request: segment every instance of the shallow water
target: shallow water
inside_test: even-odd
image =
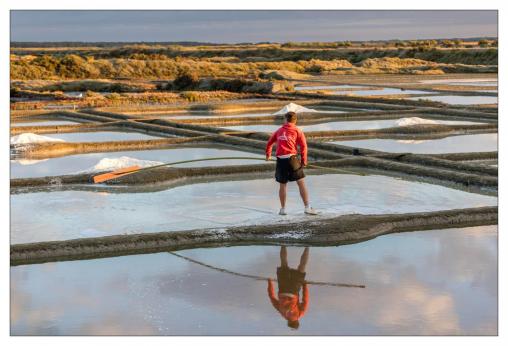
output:
[[[492,82],[460,82],[448,83],[451,85],[455,85],[472,86],[497,86],[499,82],[495,81],[490,81]]]
[[[488,160],[466,160],[461,162],[468,163],[482,165],[493,166],[497,167],[498,161],[497,159],[492,159]]]
[[[450,104],[459,105],[464,105],[487,104],[498,104],[498,98],[494,96],[470,96],[448,95],[438,95],[436,96],[426,96],[412,97],[408,99],[417,100],[424,100],[442,102]]]
[[[197,119],[208,119],[231,118],[237,118],[256,117],[273,116],[275,111],[274,112],[244,113],[227,113],[211,115],[191,115],[187,114],[177,115],[162,115],[164,114],[155,115],[153,116],[163,119],[172,120]],[[324,110],[316,109],[319,113],[324,113],[338,114],[348,112],[351,110],[344,110],[340,109],[328,110],[330,109]],[[283,118],[282,114],[279,118]]]
[[[383,89],[364,90],[342,91],[336,91],[332,93],[335,94],[345,95],[350,94],[360,96],[378,96],[387,95],[410,94],[433,94],[434,92],[425,91],[421,90],[417,90],[394,88],[381,88]]]
[[[11,127],[33,126],[48,126],[67,125],[75,125],[80,123],[68,120],[42,120],[40,121],[19,122],[11,122]]]
[[[159,118],[164,119],[170,120],[189,119],[213,119],[233,117],[252,117],[265,116],[269,116],[274,115],[270,112],[263,112],[255,113],[257,112],[252,112],[248,113],[235,113],[213,114],[200,115],[184,114],[178,114],[180,115],[173,114],[167,115],[169,114],[158,114],[150,115],[149,117]]]
[[[96,132],[80,132],[64,133],[44,134],[44,136],[54,138],[61,139],[68,142],[100,142],[111,141],[134,140],[161,139],[159,137],[142,133],[134,132],[108,131],[98,131]]]
[[[369,86],[342,84],[344,85],[322,85],[302,86],[298,86],[294,87],[295,91],[310,90],[324,90],[345,89],[360,89],[369,88]]]
[[[30,265],[11,267],[11,335],[65,335],[120,335],[124,334],[163,335],[432,335],[440,334],[497,335],[497,226],[485,226],[470,228],[426,231],[387,235],[363,243],[333,247],[310,247],[305,279],[317,281],[365,284],[365,289],[309,285],[309,305],[298,330],[291,330],[269,301],[266,282],[215,271],[167,253]],[[240,273],[274,278],[279,263],[279,246],[250,246],[187,250],[177,253],[207,264]],[[289,266],[296,267],[303,249],[297,247],[287,247]]]
[[[101,160],[107,158],[113,159],[125,156],[141,160],[168,162],[216,157],[240,156],[245,157],[256,157],[263,158],[265,153],[259,154],[222,148],[215,148],[211,144],[209,148],[201,147],[182,147],[174,149],[147,150],[133,151],[108,152],[72,155],[33,162],[24,160],[11,160],[11,178],[19,178],[36,177],[71,174],[86,170],[94,166]],[[252,164],[258,162],[251,160],[218,160],[216,161],[207,161],[181,164],[176,167],[191,167]]]
[[[333,141],[328,143],[338,144],[353,147],[382,151],[397,153],[402,153],[406,152],[422,154],[461,153],[459,152],[486,152],[498,150],[497,141],[497,134],[479,134],[455,136],[446,137],[441,139],[423,140],[406,140],[384,139],[372,139],[345,141]]]
[[[420,83],[425,84],[440,84],[453,85],[476,86],[495,86],[499,85],[497,79],[492,79],[486,78],[488,79],[453,79],[431,80],[426,80],[420,81]]]
[[[496,95],[498,94],[498,90],[496,88],[495,90],[491,89],[487,90],[483,89],[479,89],[475,90],[468,90],[471,91],[483,93],[495,93]]]
[[[374,120],[352,121],[334,121],[316,124],[302,125],[298,125],[298,127],[305,131],[323,131],[346,130],[378,129],[395,127],[400,126],[396,123],[398,119],[390,119],[386,120]],[[246,125],[220,126],[223,128],[242,131],[271,132],[270,133],[275,131],[282,125],[276,124],[261,124],[257,125]],[[463,125],[480,124],[479,122],[459,121],[452,121],[432,120],[439,124],[458,125]]]
[[[251,180],[214,182],[185,185],[157,192],[115,193],[113,189],[107,192],[71,191],[38,192],[11,195],[11,243],[17,243],[56,240],[130,233],[186,230],[213,227],[229,227],[241,225],[307,220],[295,184],[290,184],[288,191],[287,218],[277,215],[279,204],[277,196],[277,184],[273,178]],[[433,184],[408,181],[380,175],[362,176],[345,174],[309,175],[306,180],[312,205],[322,212],[322,218],[352,213],[371,214],[418,212],[496,205],[498,200],[494,197],[465,192]]]

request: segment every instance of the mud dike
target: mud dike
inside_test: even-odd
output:
[[[475,124],[424,124],[376,129],[306,131],[309,149],[309,162],[323,167],[338,168],[418,182],[423,182],[487,196],[497,196],[497,168],[483,162],[497,162],[497,151],[432,154],[394,153],[347,146],[347,140],[376,139],[413,140],[432,139],[463,135],[497,133],[497,113],[464,107],[437,107],[424,103],[407,100],[384,99],[366,101],[356,97],[334,96],[323,96],[295,93],[292,100],[309,107],[320,107],[324,109],[341,108],[340,112],[321,111],[299,115],[299,125],[337,121],[359,121],[422,117],[438,121],[471,122]],[[11,265],[114,256],[129,254],[237,244],[295,244],[334,245],[363,241],[388,233],[420,230],[497,224],[497,206],[487,207],[411,213],[371,215],[344,215],[303,221],[216,228],[201,228],[183,231],[169,229],[163,232],[156,232],[17,244],[11,246]],[[18,114],[25,119],[42,116],[75,121],[83,124],[69,125],[11,127],[11,135],[29,132],[39,134],[105,131],[139,132],[163,138],[157,139],[96,142],[65,142],[43,143],[28,146],[20,155],[25,159],[36,160],[64,157],[77,154],[183,148],[189,146],[206,148],[214,146],[253,153],[263,153],[268,134],[256,131],[236,131],[222,128],[226,126],[275,123],[277,116],[218,116],[213,114],[233,112],[237,110],[266,111],[282,105],[281,100],[268,100],[250,104],[201,106],[164,108],[165,113],[209,114],[205,117],[195,117],[163,119],[138,109],[118,109],[112,112],[96,109],[83,109],[77,112],[61,111],[56,113]],[[237,180],[249,177],[272,177],[274,163],[246,164],[234,164],[228,166],[161,168],[119,178],[102,185],[91,184],[91,177],[99,172],[11,179],[11,194],[20,194],[45,191],[135,191],[142,188],[154,191],[203,182],[216,182]],[[310,175],[332,173],[319,169],[307,169]],[[328,143],[331,141],[345,141],[340,144]]]

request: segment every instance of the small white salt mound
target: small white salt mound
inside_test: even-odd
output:
[[[17,163],[21,165],[31,165],[46,161],[49,159],[36,160],[24,159],[20,159],[18,160],[14,160],[11,162],[16,163]]]
[[[101,171],[114,170],[128,167],[136,165],[142,167],[148,167],[156,165],[162,164],[162,162],[156,161],[142,160],[125,156],[117,158],[104,158],[99,161],[96,165],[82,172],[96,172]]]
[[[64,142],[64,140],[45,136],[38,135],[33,133],[22,133],[22,134],[10,137],[10,144],[15,146],[47,142]]]
[[[402,118],[397,120],[396,123],[398,126],[408,126],[424,124],[438,124],[438,122],[433,120],[420,118],[418,117],[405,117],[407,118]]]
[[[316,112],[316,110],[307,108],[294,103],[289,103],[289,104],[285,106],[280,110],[272,114],[275,115],[283,115],[287,113],[288,112],[302,113],[305,112]]]
[[[420,144],[428,141],[426,140],[397,140],[398,143],[409,144]]]

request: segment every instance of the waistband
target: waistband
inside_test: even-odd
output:
[[[298,156],[293,154],[291,156],[287,157],[282,157],[282,158],[277,156],[277,160],[288,160],[292,158],[296,158]]]

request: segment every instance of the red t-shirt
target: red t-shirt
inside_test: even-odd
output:
[[[307,147],[305,135],[302,130],[293,123],[286,123],[272,134],[266,145],[266,156],[271,158],[272,147],[275,142],[277,145],[276,156],[292,154],[295,155],[298,153],[297,144],[300,148],[302,166],[307,164]]]
[[[273,284],[270,279],[268,282],[268,295],[273,306],[286,320],[291,321],[295,321],[299,319],[304,315],[308,308],[309,297],[309,293],[308,289],[307,284],[303,283],[303,298],[301,304],[299,301],[299,295],[288,296],[279,294],[277,299],[275,295]]]

